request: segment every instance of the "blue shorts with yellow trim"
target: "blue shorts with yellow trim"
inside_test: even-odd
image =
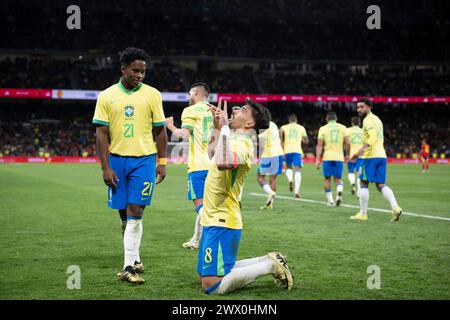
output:
[[[271,157],[262,157],[260,160],[257,170],[258,174],[265,175],[277,175],[282,174],[283,160],[283,155],[279,155],[281,156]]]
[[[286,155],[285,153],[285,158],[286,166],[289,167],[295,166],[298,167],[302,167],[302,155],[299,153],[287,153]]]
[[[200,171],[196,171],[188,173],[188,200],[203,199],[205,182],[208,172],[208,170],[204,170]]]
[[[347,165],[348,171],[349,173],[353,173],[355,172],[360,173],[360,169],[362,165],[363,161],[363,159],[358,158],[356,161],[352,162],[348,161]]]
[[[340,179],[342,178],[343,170],[343,161],[339,161],[325,160],[327,161],[323,161],[322,168],[323,176],[326,177],[332,177]]]
[[[386,158],[368,158],[363,160],[362,168],[360,178],[362,181],[366,181],[374,183],[378,183],[385,184],[386,182],[387,160]]]
[[[151,154],[153,155],[138,157],[129,157],[114,155],[109,155],[109,164],[111,168],[116,174],[119,180],[117,183],[118,187],[114,189],[110,187],[108,189],[108,206],[113,209],[126,209],[128,204],[134,204],[146,206],[150,205],[152,199],[156,174],[156,154]]]
[[[197,272],[200,276],[225,276],[231,271],[237,259],[237,255],[242,231],[241,229],[231,229],[223,227],[211,226],[203,226],[202,236],[199,248]]]

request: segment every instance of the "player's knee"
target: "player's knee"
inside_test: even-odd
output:
[[[133,205],[129,204],[127,208],[127,215],[130,216],[141,216],[143,215],[144,207],[142,206],[137,205]]]
[[[376,184],[376,188],[379,189],[377,190],[381,192],[382,190],[385,186],[385,184]]]

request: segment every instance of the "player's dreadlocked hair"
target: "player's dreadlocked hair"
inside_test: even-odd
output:
[[[133,47],[129,47],[123,50],[124,51],[119,52],[120,64],[126,66],[136,60],[142,60],[146,62],[150,60],[150,58],[148,54],[142,49]]]
[[[271,119],[271,115],[270,112],[267,107],[264,106],[251,100],[252,99],[246,99],[246,104],[250,106],[252,111],[252,115],[255,122],[255,127],[253,128],[257,131],[261,129],[265,129],[269,128],[270,123]]]

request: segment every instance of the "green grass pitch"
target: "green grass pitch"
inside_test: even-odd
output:
[[[0,166],[0,238],[1,242],[0,261],[0,299],[450,299],[450,221],[403,214],[399,223],[390,223],[390,213],[369,211],[369,221],[353,221],[348,218],[358,210],[348,207],[328,208],[324,204],[291,200],[285,176],[278,178],[278,194],[290,199],[277,198],[271,211],[259,210],[265,199],[252,193],[263,194],[256,181],[255,167],[249,175],[244,189],[243,210],[244,227],[238,259],[260,256],[275,250],[286,253],[295,277],[295,290],[290,293],[277,288],[270,276],[262,277],[247,287],[223,297],[207,296],[201,291],[196,273],[197,251],[184,250],[180,245],[192,235],[195,213],[192,205],[186,198],[186,166],[169,165],[167,178],[155,191],[152,206],[145,211],[141,256],[146,267],[144,286],[135,286],[116,280],[116,274],[123,264],[123,247],[118,214],[106,206],[106,189],[102,181],[100,166],[88,164],[9,164]],[[388,181],[404,211],[424,215],[450,218],[450,167],[443,165],[431,166],[430,174],[422,174],[418,165],[389,165],[388,170]],[[303,170],[302,197],[309,200],[324,201],[322,176],[309,164]],[[367,285],[367,267],[374,264],[380,267],[381,289],[368,290]],[[81,273],[81,289],[67,289],[67,268],[72,265],[80,266]],[[389,209],[388,205],[375,188],[371,186],[369,207]],[[357,205],[357,200],[351,196],[345,172],[344,204]]]

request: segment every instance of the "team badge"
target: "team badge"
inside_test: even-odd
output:
[[[125,116],[128,117],[132,117],[134,114],[134,107],[132,106],[126,106],[125,109]]]

